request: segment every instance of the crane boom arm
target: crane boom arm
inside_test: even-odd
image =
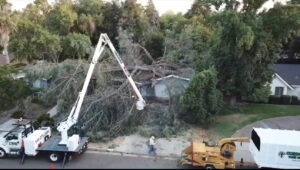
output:
[[[77,123],[81,107],[88,88],[89,83],[93,73],[95,66],[97,63],[106,45],[108,44],[114,56],[118,62],[127,78],[133,88],[135,92],[138,97],[138,100],[136,105],[138,110],[143,110],[146,104],[142,96],[134,82],[130,74],[126,68],[118,53],[111,42],[107,34],[101,34],[97,45],[90,65],[87,75],[85,79],[84,84],[82,89],[79,93],[78,97],[75,103],[72,108],[67,120],[60,123],[57,129],[61,132],[62,138],[60,144],[64,144],[66,145],[68,141],[68,136],[67,132],[73,125]]]

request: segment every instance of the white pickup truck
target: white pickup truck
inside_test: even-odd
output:
[[[77,143],[70,143],[69,149],[66,145],[60,145],[61,137],[59,136],[51,137],[51,127],[42,127],[36,130],[33,127],[30,121],[25,119],[21,120],[17,119],[11,119],[6,122],[0,125],[0,159],[13,155],[18,156],[22,156],[22,164],[26,156],[36,156],[42,152],[47,153],[51,162],[56,162],[63,161],[63,168],[65,164],[67,159],[74,154],[80,154],[84,153],[87,149],[88,141],[89,137],[81,137],[78,135],[72,135],[78,139],[74,140],[71,136],[70,141],[81,141]],[[24,154],[22,155],[22,139],[24,143]]]
[[[34,129],[30,121],[25,119],[11,119],[6,122],[0,125],[0,158],[4,158],[9,155],[15,155],[17,156],[21,154],[22,139],[23,141],[24,139],[25,150],[25,154],[28,155],[35,156],[37,153],[36,149],[40,146],[51,137],[51,131],[50,127],[43,127],[37,130]]]

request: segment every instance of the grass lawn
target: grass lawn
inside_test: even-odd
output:
[[[216,122],[214,126],[213,124],[212,130],[217,133],[220,137],[224,138],[225,137],[231,137],[235,132],[236,131],[247,125],[255,122],[260,120],[277,117],[286,116],[293,116],[300,115],[300,106],[292,105],[283,105],[263,104],[244,104],[237,107],[239,108],[236,109],[224,109],[224,110],[221,114],[216,117]]]

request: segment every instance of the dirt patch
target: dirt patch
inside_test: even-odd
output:
[[[124,140],[125,140],[125,136],[120,136],[111,141],[105,143],[101,142],[97,143],[90,143],[89,146],[95,148],[107,149],[111,149],[112,146],[116,146],[116,147],[121,145]]]

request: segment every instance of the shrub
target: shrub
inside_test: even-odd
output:
[[[292,96],[291,100],[291,104],[294,105],[298,105],[299,103],[298,97],[296,96]]]
[[[36,122],[40,127],[43,123],[44,126],[52,126],[50,127],[54,126],[54,119],[49,116],[49,114],[43,114],[39,117],[38,118]]]
[[[268,86],[263,86],[265,87],[255,89],[253,93],[248,96],[248,100],[252,102],[265,103],[269,102],[268,101],[269,96],[271,93],[270,87]]]
[[[212,123],[214,119],[214,116],[218,114],[223,106],[223,98],[222,94],[216,87],[218,79],[217,78],[217,72],[214,67],[201,72],[197,73],[193,79],[190,83],[181,101],[182,107],[183,105],[184,110],[191,118],[192,123],[202,124],[200,125],[206,126]]]
[[[269,102],[267,103],[272,104],[280,104],[280,97],[275,95],[270,95],[269,98]]]
[[[280,97],[280,104],[288,105],[291,104],[291,96],[287,95],[283,95],[281,96]]]
[[[26,83],[20,80],[14,80],[11,74],[17,72],[13,67],[5,65],[6,66],[0,66],[0,110],[4,110],[10,108],[15,105],[18,100],[27,96],[31,94],[31,91],[28,85],[26,85]]]
[[[11,116],[11,118],[18,119],[21,117],[24,118],[24,112],[22,111],[18,111],[14,112]]]

